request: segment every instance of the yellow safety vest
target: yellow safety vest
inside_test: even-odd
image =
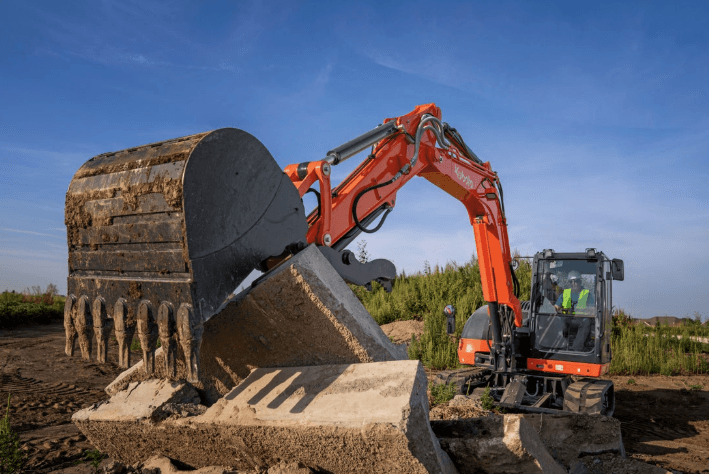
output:
[[[580,292],[576,307],[576,309],[585,309],[589,292],[589,290],[585,289]],[[566,309],[570,309],[572,304],[571,293],[571,289],[564,289],[563,296],[562,307]]]

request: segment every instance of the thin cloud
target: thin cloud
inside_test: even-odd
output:
[[[63,236],[59,236],[55,234],[51,234],[33,231],[9,228],[0,228],[0,232],[4,231],[11,232],[28,234],[44,236],[56,238],[64,238]]]
[[[22,258],[23,263],[28,259],[34,259],[32,260],[38,263],[47,260],[66,260],[67,254],[61,254],[57,252],[32,251],[17,249],[0,249],[0,254],[9,257],[13,257]]]

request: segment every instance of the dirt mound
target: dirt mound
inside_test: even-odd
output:
[[[483,409],[480,401],[475,399],[470,398],[463,395],[456,395],[454,399],[445,404],[436,405],[432,407],[429,413],[429,417],[431,421],[438,420],[454,420],[487,416],[493,415],[490,411]]]
[[[407,320],[405,321],[397,321],[380,326],[385,335],[394,343],[399,344],[411,342],[412,334],[418,338],[424,333],[424,322],[415,320]]]

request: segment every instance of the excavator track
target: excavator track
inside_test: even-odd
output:
[[[65,323],[67,334],[67,354],[72,355],[77,337],[84,357],[90,358],[92,338],[96,335],[99,363],[105,355],[105,340],[113,325],[119,342],[121,366],[128,367],[130,351],[126,350],[136,329],[143,345],[152,348],[157,340],[177,332],[186,351],[197,357],[201,325],[215,314],[225,300],[259,263],[271,256],[282,254],[289,245],[305,245],[307,228],[303,204],[295,187],[260,141],[242,130],[226,128],[97,156],[86,162],[73,177],[66,196],[65,219],[69,252],[69,271]]]
[[[600,414],[606,416],[612,416],[615,408],[615,404],[614,387],[612,382],[607,380],[581,379],[569,385],[564,393],[564,411],[568,411],[573,413]]]

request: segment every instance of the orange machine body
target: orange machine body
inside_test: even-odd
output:
[[[458,356],[461,364],[471,365],[475,365],[475,357],[476,353],[482,353],[489,354],[493,344],[493,340],[485,340],[460,338],[458,346]]]

